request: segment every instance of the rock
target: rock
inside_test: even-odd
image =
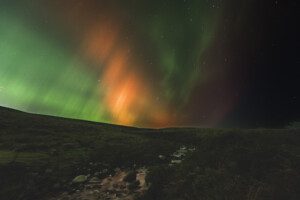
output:
[[[92,177],[89,181],[91,183],[96,183],[100,182],[100,179],[96,177]]]
[[[75,177],[72,182],[75,183],[82,183],[87,181],[87,176],[83,175],[78,175],[80,176]]]
[[[179,164],[183,161],[179,160],[171,160],[171,163],[174,164]]]
[[[181,146],[180,149],[182,150],[186,150],[187,149],[186,146]]]
[[[188,150],[192,152],[193,152],[197,149],[194,147],[190,147]]]

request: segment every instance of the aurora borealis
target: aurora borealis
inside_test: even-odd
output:
[[[237,35],[244,25],[239,20],[248,20],[249,7],[250,3],[239,3],[239,8],[233,9],[231,3],[219,0],[166,0],[162,1],[114,0],[110,1],[92,0],[24,0],[20,1],[0,1],[0,105],[19,109],[25,111],[79,119],[136,126],[155,127],[196,125],[207,126],[214,126],[223,121],[238,104],[243,86],[240,82],[247,70],[240,69],[242,65],[234,59],[237,53],[231,44],[233,38],[244,35]],[[251,36],[250,42],[259,40],[261,32]],[[246,54],[258,48],[259,44],[253,46]]]

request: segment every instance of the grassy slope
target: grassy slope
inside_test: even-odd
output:
[[[165,200],[198,199],[300,199],[300,177],[299,173],[300,165],[300,135],[299,130],[237,130],[201,129],[189,128],[152,130],[110,125],[29,114],[0,107],[0,199],[42,199],[58,192],[70,189],[69,183],[75,175],[92,173],[108,168],[108,175],[115,167],[128,168],[146,166],[151,170],[147,179],[152,185],[145,199],[161,199]],[[188,155],[182,164],[170,168],[168,157],[165,161],[159,160],[158,155],[170,155],[182,145],[195,146],[197,151]]]

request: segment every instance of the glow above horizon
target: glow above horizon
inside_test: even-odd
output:
[[[132,1],[133,5],[115,1],[108,3],[90,0],[86,1],[48,1],[41,2],[25,1],[19,4],[10,3],[0,8],[0,18],[0,105],[16,108],[31,112],[88,120],[128,125],[157,127],[170,126],[188,125],[184,118],[189,114],[185,110],[192,100],[192,94],[196,87],[201,87],[200,93],[206,94],[211,82],[218,82],[218,73],[213,70],[207,70],[206,61],[211,54],[211,46],[216,40],[215,36],[222,7],[214,9],[205,1],[193,1],[174,3],[170,2],[166,5],[171,12],[166,12],[164,6],[154,2],[152,6]],[[233,103],[230,99],[217,105],[210,105],[210,95],[197,105],[207,118],[198,124],[212,125],[218,122],[230,109]],[[217,106],[219,111],[210,113],[205,109]],[[225,83],[221,82],[225,90],[229,90]]]

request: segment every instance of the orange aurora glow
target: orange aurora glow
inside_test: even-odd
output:
[[[114,6],[113,8],[108,5],[103,8],[103,12],[96,11],[93,9],[95,1],[90,0],[84,3],[85,7],[81,7],[75,4],[65,6],[69,7],[68,12],[62,12],[67,24],[76,22],[81,23],[79,27],[84,27],[84,30],[80,30],[78,34],[80,40],[82,41],[80,47],[82,55],[90,62],[94,63],[101,72],[99,76],[99,88],[104,97],[98,102],[107,109],[113,123],[128,125],[133,125],[142,124],[157,127],[167,126],[174,122],[174,120],[169,113],[166,104],[161,101],[157,101],[156,94],[148,81],[144,79],[145,75],[139,70],[139,66],[144,65],[135,56],[134,47],[134,43],[126,38],[122,32],[124,25],[124,20],[119,17],[119,10]],[[85,22],[89,22],[87,25]]]
[[[168,104],[161,99],[158,102],[156,90],[152,86],[150,79],[146,79],[147,75],[142,71],[144,63],[138,58],[137,53],[134,48],[135,44],[133,40],[127,37],[129,32],[125,33],[126,28],[126,20],[122,14],[122,9],[112,2],[101,3],[101,7],[99,7],[97,1],[93,0],[78,0],[74,1],[68,0],[62,2],[55,0],[57,3],[50,4],[55,6],[50,13],[51,16],[55,15],[63,27],[67,29],[75,35],[75,40],[80,41],[79,48],[79,53],[88,63],[92,63],[92,66],[87,66],[93,68],[99,76],[99,89],[102,97],[99,100],[100,107],[105,108],[110,118],[109,122],[125,125],[139,125],[155,127],[161,127],[168,126],[175,123],[175,119],[169,111]]]

